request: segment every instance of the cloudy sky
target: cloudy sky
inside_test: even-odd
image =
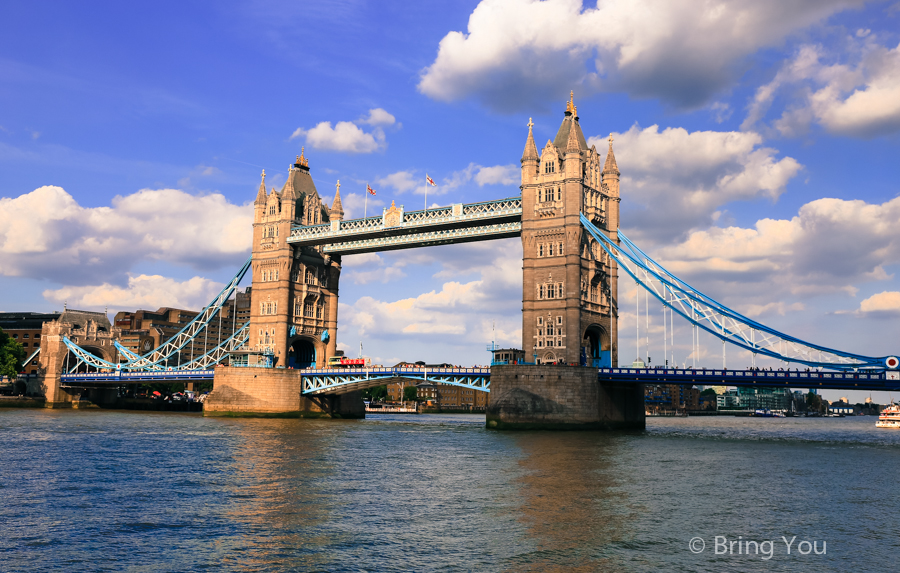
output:
[[[304,145],[318,191],[330,200],[339,178],[347,217],[362,216],[366,181],[378,191],[369,213],[395,201],[410,210],[423,207],[426,171],[440,186],[426,197],[430,206],[518,195],[518,168],[531,116],[539,146],[556,133],[569,91],[574,90],[584,132],[599,148],[612,133],[622,177],[622,226],[633,240],[696,287],[761,322],[819,344],[877,356],[900,353],[900,1],[821,0],[542,1],[510,0],[407,2],[256,2],[122,4],[5,3],[0,16],[0,310],[49,311],[69,307],[116,310],[165,306],[201,308],[249,254],[251,206],[264,167],[269,185],[283,183],[289,164]],[[354,354],[362,341],[365,354],[385,363],[401,359],[485,364],[493,327],[500,345],[520,346],[521,246],[517,239],[344,258],[338,342]],[[621,361],[634,360],[634,286],[621,279]],[[661,362],[662,341],[659,309],[652,306],[650,355]],[[690,336],[686,328],[676,331],[675,361],[689,361]],[[721,345],[704,337],[701,363],[721,365]],[[750,357],[731,352],[729,367],[747,366]]]

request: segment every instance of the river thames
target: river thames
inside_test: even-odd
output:
[[[652,571],[895,571],[898,551],[900,432],[875,429],[875,417],[834,419],[701,417],[649,419],[645,432],[570,433],[486,431],[482,415],[383,415],[355,421],[204,418],[195,414],[94,411],[5,410],[0,412],[0,568],[4,571]]]

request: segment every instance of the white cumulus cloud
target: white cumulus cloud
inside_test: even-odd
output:
[[[859,312],[866,313],[900,314],[900,292],[894,291],[886,291],[872,295],[860,302]]]
[[[803,45],[794,58],[785,64],[772,81],[759,88],[748,107],[748,114],[742,126],[747,130],[764,118],[778,91],[785,86],[794,84],[802,87],[801,96],[789,106],[772,125],[785,136],[793,136],[803,133],[814,121],[831,133],[867,138],[900,132],[900,44],[892,50],[879,45],[866,36],[847,53],[842,52],[837,56],[827,53],[821,46]],[[822,60],[842,59],[851,61],[827,64]]]
[[[235,265],[250,252],[252,206],[231,204],[222,194],[192,195],[176,189],[142,190],[130,195],[115,197],[109,207],[83,207],[61,187],[45,186],[15,198],[0,198],[0,274],[50,280],[71,285],[93,284],[97,276],[124,279],[132,266],[149,261],[160,261],[206,269]]]
[[[105,283],[98,285],[69,286],[58,289],[44,290],[43,295],[46,299],[60,304],[67,302],[69,306],[85,309],[99,309],[107,307],[114,309],[154,309],[162,307],[197,309],[204,307],[222,289],[224,285],[199,276],[183,281],[157,275],[141,275],[129,276],[126,287]]]
[[[308,146],[319,150],[366,154],[383,149],[387,145],[384,127],[391,126],[399,127],[394,116],[382,108],[369,109],[368,115],[355,122],[347,121],[339,121],[333,127],[330,121],[324,121],[309,129],[298,127],[292,134],[290,139],[303,138]],[[357,123],[371,126],[373,129],[369,132],[364,131]]]
[[[787,184],[802,167],[791,157],[777,158],[777,150],[762,146],[763,140],[759,134],[751,132],[688,131],[682,128],[667,128],[662,131],[655,125],[647,128],[633,127],[623,134],[614,134],[617,163],[622,174],[620,186],[623,212],[627,211],[627,233],[654,241],[669,241],[693,228],[704,227],[721,215],[719,208],[732,202],[764,198],[775,200],[783,193]],[[588,145],[595,145],[605,155],[606,137],[596,136],[588,139]]]
[[[634,96],[658,98],[678,106],[698,106],[728,85],[740,72],[742,61],[762,48],[777,45],[788,35],[816,23],[862,0],[800,0],[793,2],[762,0],[750,3],[740,0],[608,0],[585,6],[581,0],[482,0],[470,15],[466,32],[451,31],[440,42],[435,61],[422,72],[418,88],[425,95],[445,102],[473,96],[495,109],[513,110],[542,105],[554,98],[561,98],[571,88],[587,91],[623,90]]]
[[[360,120],[360,123],[362,123],[373,126],[388,126],[396,124],[396,117],[380,107],[369,110],[368,116]]]
[[[892,279],[884,267],[900,263],[900,228],[895,224],[900,218],[900,197],[881,204],[826,198],[806,203],[792,219],[762,219],[751,228],[736,227],[714,228],[693,232],[684,240],[671,245],[654,247],[650,254],[672,272],[696,285],[712,297],[740,302],[747,312],[780,313],[796,309],[789,302],[792,297],[803,299],[818,294],[839,292],[854,296],[862,284]],[[892,299],[891,295],[878,295],[861,306],[861,310],[883,310]],[[788,306],[764,307],[773,301],[781,301]]]

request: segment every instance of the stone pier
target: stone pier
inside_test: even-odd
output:
[[[277,368],[229,367],[217,367],[211,392],[204,403],[204,416],[311,418],[365,418],[365,410],[360,391],[344,394],[306,397],[301,394],[302,386],[301,376],[299,370]]]
[[[561,366],[510,365],[491,367],[491,395],[486,414],[486,424],[489,429],[508,430],[604,430],[645,428],[645,412],[642,386],[638,384],[599,382],[597,368]]]

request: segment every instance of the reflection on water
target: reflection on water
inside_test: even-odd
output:
[[[897,547],[897,527],[883,516],[897,515],[896,472],[900,464],[900,433],[874,429],[874,419],[759,419],[723,418],[649,419],[646,433],[506,433],[485,431],[483,416],[378,416],[356,421],[210,419],[190,414],[14,410],[0,412],[0,570],[6,571],[195,571],[630,571],[865,570],[867,564],[893,564]],[[802,556],[777,553],[765,562],[756,555],[715,555],[712,544],[717,535],[761,541],[785,536],[828,541],[828,555]],[[692,537],[706,538],[709,549],[694,555],[686,545]]]
[[[534,541],[534,550],[520,555],[507,568],[512,571],[581,572],[622,569],[623,565],[616,557],[603,554],[603,549],[611,543],[618,543],[629,535],[628,496],[617,495],[617,486],[626,476],[619,475],[615,460],[623,444],[616,434],[598,433],[579,433],[561,434],[541,432],[529,432],[515,436],[523,456],[518,463],[528,472],[518,480],[522,499],[522,520],[527,526],[527,537]]]

